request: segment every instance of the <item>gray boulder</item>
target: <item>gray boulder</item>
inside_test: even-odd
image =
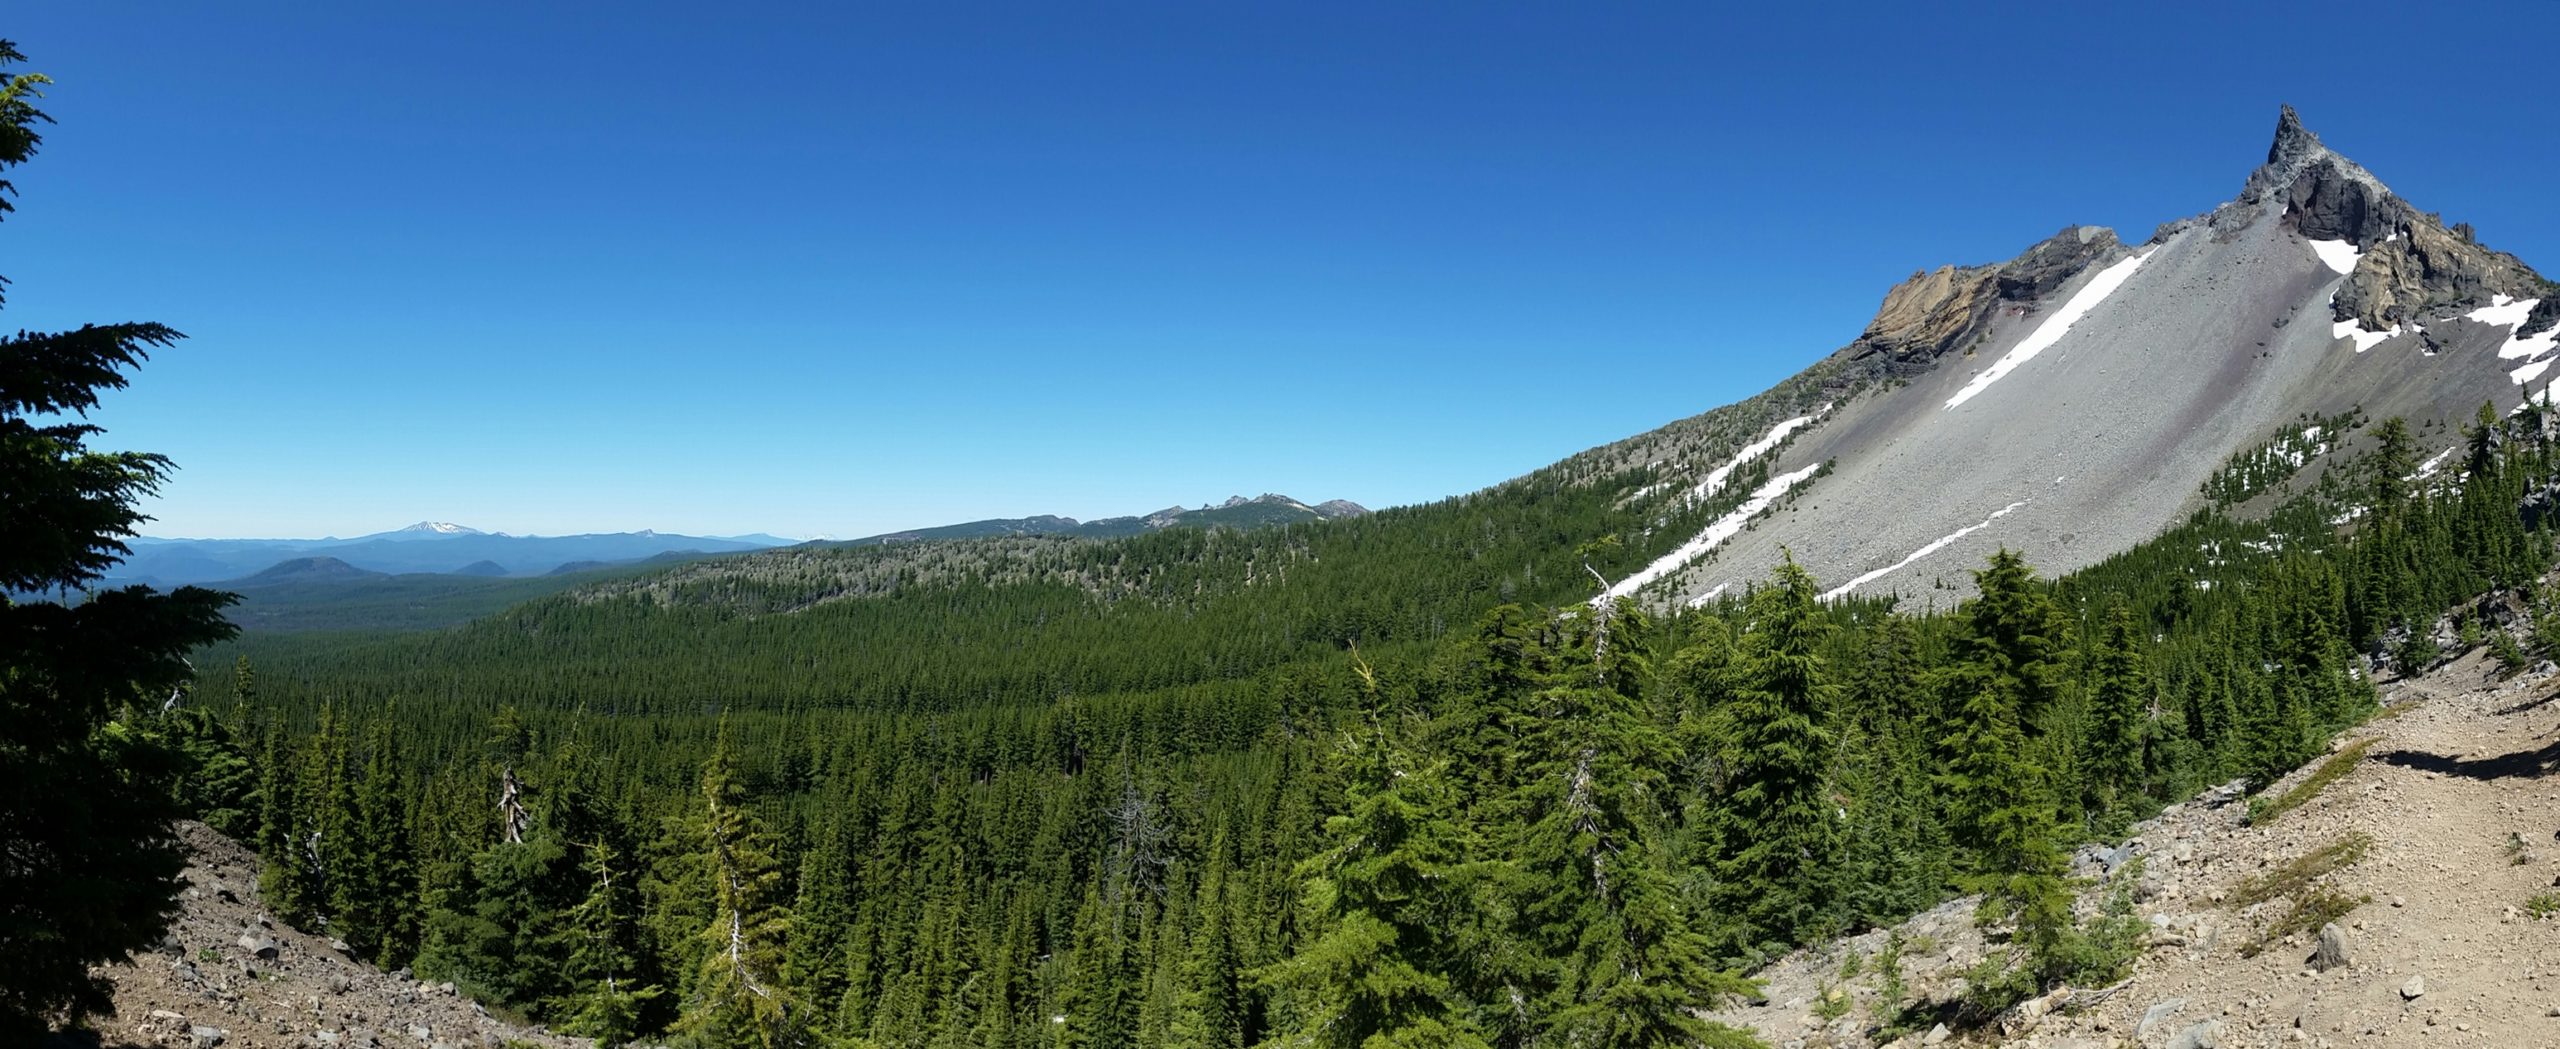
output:
[[[2218,1049],[2222,1044],[2224,1031],[2222,1023],[2217,1020],[2207,1020],[2189,1027],[2167,1043],[2166,1049]]]
[[[2317,944],[2309,962],[2313,969],[2324,972],[2350,964],[2349,954],[2345,934],[2333,922],[2323,925],[2318,934]]]

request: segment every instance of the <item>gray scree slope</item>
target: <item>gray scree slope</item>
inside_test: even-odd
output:
[[[1867,335],[1825,365],[1895,382],[1859,381],[1767,461],[1771,476],[1826,462],[1833,467],[1743,532],[1638,591],[1651,600],[1695,600],[1761,580],[1787,549],[1829,589],[1893,565],[1942,540],[1932,553],[1856,586],[1856,593],[1946,602],[1971,591],[1969,574],[2000,546],[2018,549],[2047,574],[2085,566],[2155,535],[2200,505],[2199,486],[2231,455],[2303,426],[2300,416],[2362,407],[2370,418],[2467,420],[2485,400],[2511,410],[2527,395],[2509,373],[2533,358],[2501,360],[2498,350],[2535,327],[2549,328],[2556,294],[2518,260],[2474,245],[2466,228],[2448,232],[2304,130],[2287,107],[2267,163],[2252,175],[2241,197],[2203,216],[2165,225],[2148,243],[2128,249],[2105,230],[2070,229],[2006,266],[1923,273],[1893,292]],[[2092,287],[2114,276],[2123,280],[2038,353],[1952,408],[1948,403]],[[2542,307],[2523,325],[2482,323],[2462,315],[2497,302],[2537,300]],[[2398,330],[2375,345],[2338,334],[2360,314]],[[1702,478],[1718,461],[1680,464]],[[2139,256],[2129,276],[2108,271]]]

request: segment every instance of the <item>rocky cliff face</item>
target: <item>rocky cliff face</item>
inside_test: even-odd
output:
[[[2286,105],[2265,165],[2252,174],[2240,199],[2216,217],[2262,203],[2272,196],[2283,199],[2282,222],[2308,240],[2345,242],[2358,252],[2353,268],[2331,304],[2335,321],[2354,321],[2370,331],[2387,331],[2490,304],[2497,295],[2519,300],[2550,297],[2547,283],[2514,256],[2478,245],[2467,226],[2446,227],[2438,216],[2423,214],[2392,193],[2377,177],[2326,147]],[[2537,313],[2541,324],[2522,333],[2546,329],[2560,319],[2560,306]]]
[[[2003,306],[2016,307],[2048,294],[2094,262],[2116,258],[2125,250],[2113,231],[2102,227],[2072,226],[2001,265],[1948,267],[1917,273],[1888,292],[1874,320],[1849,350],[1850,358],[1881,374],[1901,376],[1923,371],[1948,352],[1968,348],[1985,323]]]

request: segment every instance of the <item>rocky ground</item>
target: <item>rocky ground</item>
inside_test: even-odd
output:
[[[191,856],[181,914],[160,949],[97,971],[114,982],[117,1014],[97,1021],[96,1030],[107,1047],[184,1047],[188,1049],[334,1046],[346,1049],[486,1049],[518,1045],[554,1049],[587,1049],[589,1042],[495,1019],[449,985],[430,985],[356,961],[326,937],[310,935],[273,920],[255,901],[257,858],[242,845],[191,821],[178,827]]]
[[[2560,676],[2548,664],[2509,679],[2476,653],[2414,680],[2384,683],[2385,715],[2340,739],[2337,752],[2364,744],[2342,775],[2300,808],[2254,827],[2236,791],[2213,791],[2147,822],[2118,850],[2083,850],[2080,873],[2094,877],[2136,855],[2144,860],[2136,894],[2150,930],[2132,978],[2116,987],[2066,990],[2031,1002],[1993,1026],[1969,1031],[1882,1028],[1881,930],[1792,956],[1764,972],[1769,1004],[1731,1009],[1716,1018],[1754,1028],[1778,1046],[1997,1045],[2062,1049],[2302,1046],[2560,1046],[2560,840]],[[2326,934],[2338,959],[2315,958],[2323,934],[2305,930],[2249,950],[2293,905],[2286,898],[2239,907],[2245,881],[2266,882],[2294,861],[2357,834],[2371,837],[2362,859],[2316,879],[2352,904]],[[1924,914],[1903,926],[1905,1003],[1952,1002],[1963,990],[1962,972],[1986,950],[1966,900]],[[2316,761],[2272,788],[2279,795],[2314,774]],[[1857,977],[1841,978],[1850,955],[1860,958]]]

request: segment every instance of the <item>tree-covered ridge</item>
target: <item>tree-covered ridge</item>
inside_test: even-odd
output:
[[[1111,540],[1016,537],[845,549],[800,548],[682,565],[551,596],[451,631],[364,639],[256,637],[244,649],[278,675],[360,671],[346,684],[367,695],[576,697],[615,710],[814,704],[903,709],[1046,701],[1061,695],[1222,685],[1338,658],[1355,643],[1383,653],[1433,644],[1495,603],[1563,604],[1587,597],[1592,571],[1619,578],[1741,501],[1748,486],[1739,482],[1708,498],[1641,507],[1622,506],[1624,486],[1535,485],[1524,480],[1466,496],[1352,518],[1253,530],[1173,530]]]
[[[1473,540],[1543,567],[1505,594],[1501,559],[1450,568],[1326,545],[1346,521],[1291,534],[1201,534],[1048,549],[1060,559],[1142,552],[1166,565],[1163,591],[1111,602],[1073,585],[922,587],[778,615],[565,600],[461,631],[335,652],[262,647],[255,684],[207,679],[268,782],[229,800],[282,854],[271,898],[367,947],[552,1022],[607,1035],[672,1029],[700,1043],[1231,1046],[1251,1044],[1744,1044],[1689,1018],[1790,944],[1896,920],[1966,888],[2011,945],[1976,974],[1976,1017],[2052,983],[2109,979],[2129,943],[2122,921],[2072,922],[2060,857],[2201,786],[2289,769],[2372,708],[2368,666],[2428,660],[2435,612],[2487,591],[2530,586],[2551,557],[2548,533],[2516,511],[2555,474],[2538,417],[2482,418],[2455,479],[2405,480],[2406,428],[2384,423],[2362,479],[2245,521],[2212,511],[2107,563],[2049,582],[2009,555],[1977,574],[1981,597],[1951,610],[1903,612],[1876,598],[1824,605],[1799,571],[1696,611],[1592,610],[1577,556],[1538,550],[1583,530],[1497,503],[1373,538],[1399,554]],[[1312,550],[1285,587],[1236,587],[1231,553]],[[1607,519],[1608,492],[1542,494],[1563,522]],[[1404,611],[1369,622],[1328,617],[1333,599]],[[870,688],[902,688],[895,702],[847,702]],[[395,846],[356,832],[359,825],[397,827]]]

